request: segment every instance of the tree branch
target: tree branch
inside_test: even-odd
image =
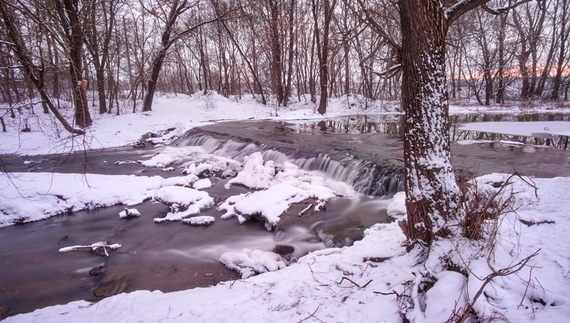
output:
[[[529,2],[533,0],[521,0],[514,3],[515,4],[510,4],[504,7],[498,8],[489,8],[487,3],[481,5],[482,9],[487,12],[494,15],[498,15],[504,13],[521,5]],[[536,0],[539,2],[542,0]]]
[[[445,10],[445,14],[448,26],[452,24],[456,20],[460,17],[467,12],[485,4],[491,0],[461,0]]]
[[[501,14],[510,10],[518,6],[534,0],[519,0],[512,3],[512,0],[511,0],[507,6],[499,8],[489,8],[488,5],[489,0],[461,0],[456,3],[445,10],[445,14],[448,26],[452,24],[456,20],[460,17],[467,12],[480,6],[484,10],[489,13],[496,15]]]
[[[362,0],[357,0],[360,8],[360,12],[363,13],[365,17],[364,22],[371,28],[381,37],[385,40],[387,44],[395,50],[398,54],[397,56],[399,57],[399,53],[401,48],[401,46],[398,42],[388,35],[388,34],[384,29],[372,16]],[[359,13],[351,6],[348,7],[356,14]],[[399,63],[399,58],[398,60]]]
[[[167,44],[166,49],[170,48],[172,44],[182,37],[205,25],[221,20],[227,16],[231,13],[240,10],[238,9],[232,9],[208,20],[203,21],[198,23],[197,24],[187,28],[187,29],[176,34],[175,34]]]

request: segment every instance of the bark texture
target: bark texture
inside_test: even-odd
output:
[[[406,201],[408,219],[399,224],[410,241],[421,241],[429,245],[436,236],[444,236],[450,233],[448,227],[449,221],[460,216],[459,197],[459,189],[455,180],[450,158],[448,96],[445,69],[445,39],[447,31],[447,23],[445,13],[439,1],[423,0],[399,1],[402,37],[402,49],[401,53],[403,72],[402,105],[405,112],[405,135],[404,146]]]
[[[66,39],[69,47],[69,71],[72,88],[73,99],[75,110],[75,122],[80,128],[85,128],[91,125],[92,121],[88,107],[87,94],[86,96],[87,81],[83,79],[83,40],[84,36],[78,11],[79,4],[79,0],[65,0],[56,2],[56,8],[60,17],[61,24],[65,32]]]

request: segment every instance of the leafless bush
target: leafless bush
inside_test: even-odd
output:
[[[515,206],[515,192],[507,190],[511,187],[513,178],[517,178],[523,181],[533,188],[536,194],[536,186],[518,173],[513,173],[503,182],[480,187],[476,181],[460,181],[461,194],[462,198],[461,202],[465,211],[465,215],[461,223],[462,236],[472,240],[479,240],[485,237],[489,237],[493,235],[496,228],[496,222],[500,216],[510,212],[516,211]]]

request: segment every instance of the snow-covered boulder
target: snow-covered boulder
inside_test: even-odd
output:
[[[191,226],[208,226],[214,223],[215,222],[215,218],[211,216],[195,216],[193,217],[187,218],[182,220],[182,224],[187,224]]]
[[[206,192],[186,187],[176,186],[170,186],[166,187],[163,187],[156,191],[154,199],[170,206],[171,211],[163,218],[155,218],[154,222],[158,223],[166,221],[179,221],[191,215],[199,214],[201,210],[210,207],[215,204],[213,198]]]
[[[141,213],[135,208],[125,208],[124,210],[119,213],[119,218],[124,219],[132,218],[141,216]]]
[[[387,212],[388,216],[389,216],[396,219],[403,219],[406,215],[407,213],[405,203],[405,199],[406,197],[405,192],[399,192],[394,195],[394,196],[391,203],[389,204],[387,208]]]
[[[207,178],[203,179],[200,179],[193,183],[192,186],[194,189],[199,190],[209,188],[212,186],[212,182]]]
[[[225,252],[220,257],[220,261],[228,268],[241,274],[242,278],[247,278],[257,274],[275,271],[287,267],[287,263],[285,259],[278,254],[273,252],[247,248],[239,252]]]
[[[264,163],[264,160],[261,152],[256,152],[244,158],[244,168],[238,173],[236,177],[232,179],[226,184],[226,188],[228,188],[233,184],[240,184],[252,189],[263,189],[268,188],[276,173],[276,167],[274,161],[270,160]]]

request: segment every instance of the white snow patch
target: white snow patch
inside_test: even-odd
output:
[[[110,206],[118,204],[133,205],[139,204],[153,196],[155,191],[159,186],[163,178],[158,176],[151,177],[128,175],[68,174],[46,173],[11,173],[0,177],[0,227],[13,224],[15,222],[32,222],[70,211],[74,212],[87,209]]]
[[[387,208],[387,214],[391,217],[397,219],[402,219],[406,216],[407,212],[406,210],[405,199],[406,197],[405,192],[399,192],[395,194]]]
[[[208,226],[214,223],[215,222],[215,218],[211,216],[195,216],[193,217],[187,218],[182,220],[182,223],[187,224],[193,226]]]
[[[169,186],[167,187],[163,187],[157,190],[154,197],[156,200],[161,202],[170,206],[171,211],[163,218],[156,218],[153,220],[157,223],[168,221],[179,221],[190,215],[199,214],[201,210],[210,207],[214,204],[214,200],[206,192],[186,187],[176,186]]]
[[[209,188],[212,186],[211,180],[206,178],[204,179],[200,179],[193,183],[192,187],[195,189],[199,190]]]
[[[122,218],[139,217],[141,216],[141,213],[135,208],[125,208],[124,210],[119,213],[119,218],[124,219]]]
[[[220,261],[230,269],[239,272],[243,278],[247,278],[257,274],[276,271],[277,270],[285,268],[287,264],[286,260],[276,253],[268,251],[246,248],[239,252],[225,252],[220,257]]]
[[[326,201],[336,196],[343,195],[352,195],[356,193],[347,184],[324,178],[320,173],[303,171],[298,166],[287,162],[279,168],[272,160],[264,162],[261,152],[245,157],[245,165],[238,175],[227,183],[226,188],[233,184],[240,184],[251,188],[266,189],[230,197],[217,208],[225,212],[221,219],[226,219],[237,216],[240,224],[253,217],[259,216],[266,220],[266,228],[271,229],[278,224],[281,215],[286,212],[291,204],[312,198],[322,201]],[[322,203],[317,203],[317,209]]]

